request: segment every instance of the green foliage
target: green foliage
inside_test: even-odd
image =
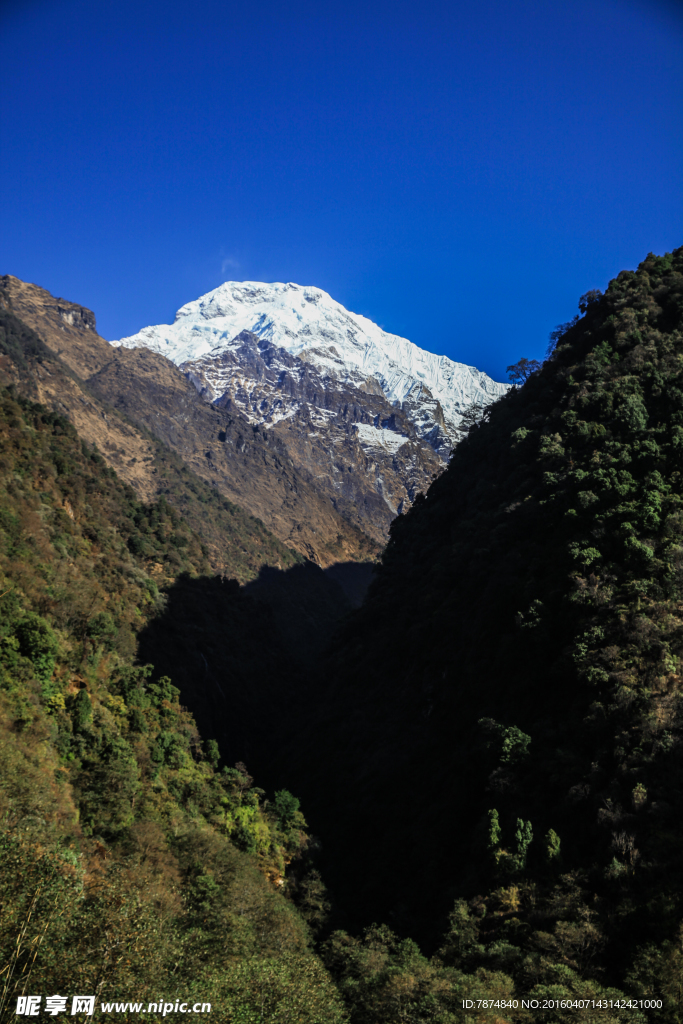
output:
[[[96,644],[103,644],[108,650],[113,648],[117,634],[117,629],[115,621],[110,613],[104,611],[97,614],[90,619],[87,624],[86,631],[87,636]]]
[[[307,765],[334,765],[310,779],[303,794],[340,865],[330,880],[337,895],[362,918],[382,920],[394,908],[437,943],[433,922],[453,896],[466,900],[481,926],[467,970],[493,966],[526,990],[576,992],[621,987],[639,949],[651,948],[648,971],[667,972],[683,915],[683,761],[683,630],[683,249],[665,257],[649,256],[636,271],[620,274],[604,293],[583,296],[581,314],[554,332],[552,355],[538,371],[492,406],[485,421],[456,446],[448,469],[406,515],[398,518],[365,605],[347,624],[318,677],[330,682],[314,696],[325,717],[310,710],[306,734],[296,736],[303,781]],[[336,798],[329,809],[323,794],[333,786]],[[315,734],[325,721],[324,741]]]
[[[525,868],[528,850],[533,838],[533,834],[531,822],[525,822],[520,818],[518,818],[515,833],[516,855],[517,864],[520,869]]]
[[[14,1019],[17,993],[97,992],[99,998],[152,1000],[193,997],[213,1003],[218,1020],[231,1022],[300,1021],[315,1024],[342,1024],[347,1019],[339,995],[312,947],[311,926],[321,927],[329,907],[321,880],[304,869],[309,841],[298,799],[282,789],[269,804],[242,764],[218,774],[219,752],[215,741],[207,742],[205,758],[193,718],[179,704],[180,690],[167,675],[154,680],[153,667],[135,665],[136,635],[164,606],[155,577],[196,576],[206,565],[202,544],[165,500],[146,506],[107,468],[98,453],[80,441],[67,421],[6,391],[0,393],[0,907],[0,1021]],[[290,874],[303,916],[287,896]]]
[[[478,723],[485,733],[487,748],[495,751],[501,764],[515,764],[524,760],[528,755],[528,748],[532,738],[515,726],[506,727],[488,718],[481,718]],[[530,624],[534,625],[537,623],[533,619]]]
[[[220,762],[220,750],[217,741],[213,739],[210,739],[205,742],[206,755],[209,762],[214,770],[217,770]]]
[[[365,930],[361,939],[354,938],[343,932],[335,932],[323,947],[324,960],[334,978],[350,1010],[351,1020],[360,1024],[395,1024],[400,1021],[436,1024],[455,1024],[472,1019],[463,1006],[463,1000],[489,1000],[510,1002],[515,996],[514,982],[501,970],[482,968],[466,973],[438,958],[426,958],[411,939],[401,939],[386,926],[373,925]],[[466,927],[460,942],[451,932],[452,943],[448,948],[461,950],[469,948],[471,934]],[[504,1012],[500,1020],[520,1019]],[[457,929],[463,916],[456,913],[457,921],[453,927]]]
[[[497,849],[500,844],[502,831],[500,825],[498,811],[492,808],[488,813],[488,828],[487,845],[488,849],[492,851]]]
[[[513,385],[518,387],[523,385],[529,377],[540,369],[541,364],[536,360],[530,360],[526,358],[521,358],[518,362],[512,365],[508,366],[506,371],[508,378]]]
[[[58,647],[57,637],[47,621],[33,612],[30,612],[16,623],[14,631],[19,643],[20,652],[32,661],[36,677],[46,686],[53,675]]]
[[[628,986],[636,998],[651,1000],[655,992],[657,999],[662,1001],[663,1006],[650,1014],[652,1020],[666,1022],[680,1021],[683,1011],[683,932],[680,928],[674,939],[666,941],[659,947],[651,943],[641,946],[636,953],[632,967],[627,979]]]
[[[478,943],[480,931],[480,925],[465,900],[459,898],[455,903],[454,907],[449,916],[449,925],[439,952],[440,959],[447,964],[459,966],[465,962],[465,958]],[[499,840],[499,835],[495,840],[496,845]]]
[[[280,790],[274,795],[273,807],[281,827],[286,828],[290,826],[297,819],[300,806],[300,801],[286,790]]]
[[[560,860],[560,851],[561,843],[560,838],[553,829],[549,829],[546,835],[545,840],[546,857],[548,862],[552,864]]]
[[[71,703],[71,721],[74,732],[79,733],[87,729],[92,720],[92,704],[87,690],[83,688],[76,694]]]
[[[602,292],[598,289],[591,289],[582,296],[581,297],[578,304],[581,313],[585,314],[590,306],[599,302],[602,296]]]

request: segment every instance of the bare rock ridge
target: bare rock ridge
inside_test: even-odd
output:
[[[64,299],[53,297],[50,292],[36,285],[24,282],[10,275],[0,278],[0,303],[11,310],[23,322],[35,331],[55,354],[80,378],[86,378],[98,370],[110,360],[111,355],[108,343],[97,334],[95,314],[89,309]]]
[[[8,274],[0,279],[0,306],[10,311],[35,332],[58,358],[66,371],[61,370],[59,364],[37,364],[30,379],[21,381],[23,391],[28,392],[32,399],[58,411],[69,419],[82,437],[96,445],[106,460],[125,482],[132,486],[144,501],[152,501],[158,493],[159,483],[154,474],[154,444],[131,424],[116,416],[111,416],[98,400],[83,387],[83,381],[111,359],[111,347],[97,334],[94,314],[85,308],[53,296],[43,288],[23,282]],[[4,383],[20,383],[13,367],[5,365],[2,377]]]

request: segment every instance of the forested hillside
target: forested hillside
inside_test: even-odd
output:
[[[14,1019],[18,994],[89,993],[100,999],[201,1001],[213,1004],[213,1020],[248,1022],[262,1020],[344,1021],[340,998],[311,947],[313,926],[322,914],[315,885],[306,881],[309,840],[297,800],[284,790],[267,799],[243,766],[222,767],[216,742],[203,743],[170,678],[150,682],[150,668],[135,664],[137,631],[165,606],[155,573],[197,575],[207,564],[199,539],[164,500],[144,506],[64,418],[5,391],[0,394],[0,980],[1,1020]],[[299,877],[300,913],[286,896],[285,866],[293,861],[290,878]]]
[[[302,709],[308,743],[298,736],[298,783],[331,854],[328,879],[356,920],[387,920],[400,931],[438,944],[439,925],[457,897],[456,936],[448,954],[463,969],[497,969],[512,977],[519,993],[538,983],[570,995],[595,982],[623,985],[630,995],[663,997],[671,1020],[679,1020],[683,974],[682,661],[683,641],[683,249],[663,257],[648,256],[636,272],[621,272],[604,295],[592,291],[581,302],[582,315],[554,332],[554,349],[543,366],[491,408],[489,417],[456,448],[450,466],[408,514],[397,519],[369,598],[341,636]]]
[[[315,865],[319,843],[310,837],[298,800],[283,788],[270,796],[256,786],[244,764],[224,765],[217,742],[201,738],[171,679],[135,661],[138,632],[163,616],[167,595],[158,589],[152,571],[158,565],[208,599],[222,607],[236,636],[252,617],[266,634],[276,631],[267,614],[234,586],[198,575],[204,558],[198,538],[164,501],[145,506],[63,418],[6,390],[0,394],[0,921],[0,1021],[15,1020],[19,995],[95,994],[98,1018],[113,1003],[211,1005],[211,1019],[228,1024],[339,1024],[350,1021],[389,1024],[402,1020],[453,1024],[464,1021],[463,999],[499,999],[507,1005],[515,994],[512,980],[501,970],[463,970],[454,960],[463,910],[457,909],[442,952],[431,959],[385,926],[375,926],[358,938],[329,928],[330,903]],[[188,630],[189,654],[175,647],[179,676],[191,690],[194,622]],[[256,671],[270,667],[277,640],[263,646]],[[232,664],[218,683],[229,692],[235,681]],[[619,995],[592,985],[591,996]],[[245,728],[257,709],[244,705]],[[117,1019],[138,1019],[121,1008]]]

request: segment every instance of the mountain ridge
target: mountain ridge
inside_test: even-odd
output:
[[[282,439],[255,431],[238,409],[227,415],[208,406],[174,363],[147,350],[131,351],[113,348],[97,334],[94,313],[77,304],[54,298],[44,289],[7,275],[0,279],[0,303],[36,332],[53,355],[32,364],[31,373],[18,374],[11,360],[5,369],[6,380],[20,382],[25,393],[67,415],[86,439],[97,444],[108,463],[148,502],[162,492],[172,501],[174,488],[186,471],[172,460],[180,455],[190,473],[200,478],[194,486],[189,478],[181,483],[185,515],[192,505],[198,505],[190,520],[202,531],[196,516],[205,497],[203,490],[207,485],[214,493],[208,505],[214,504],[216,492],[238,507],[242,525],[253,515],[275,534],[276,546],[284,544],[325,567],[338,562],[374,559],[379,543],[335,507],[335,495],[324,493],[297,470]],[[217,533],[210,538],[213,565],[222,571],[236,562],[222,559]],[[273,563],[271,549],[263,564],[291,564],[292,554],[282,545]],[[241,566],[238,575],[243,580],[257,574],[259,565],[251,565],[246,577]],[[229,516],[223,527],[234,536]]]
[[[18,392],[66,416],[86,441],[95,445],[109,466],[147,503],[162,496],[180,510],[205,541],[213,571],[234,575],[243,582],[256,577],[263,565],[286,567],[302,558],[267,530],[266,526],[226,499],[185,465],[174,451],[142,424],[122,414],[101,398],[63,360],[64,355],[80,360],[81,372],[104,366],[111,358],[111,347],[88,326],[85,337],[71,325],[63,332],[57,304],[69,312],[83,308],[52,297],[49,292],[7,276],[0,280],[0,381],[16,386]],[[35,324],[39,334],[16,315],[16,310]],[[181,385],[186,385],[183,376],[173,368]],[[74,349],[68,348],[72,335],[76,334]],[[188,392],[204,407],[191,387]],[[83,319],[76,311],[76,323]]]

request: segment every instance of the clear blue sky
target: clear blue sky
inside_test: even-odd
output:
[[[102,335],[112,340],[173,317],[177,307],[227,280],[293,281],[326,289],[341,303],[429,349],[478,366],[500,379],[516,358],[543,356],[549,330],[574,314],[579,296],[645,257],[683,244],[683,6],[666,0],[368,0],[275,2],[116,0],[4,0],[0,6],[1,191],[0,273],[11,273],[94,309]]]

